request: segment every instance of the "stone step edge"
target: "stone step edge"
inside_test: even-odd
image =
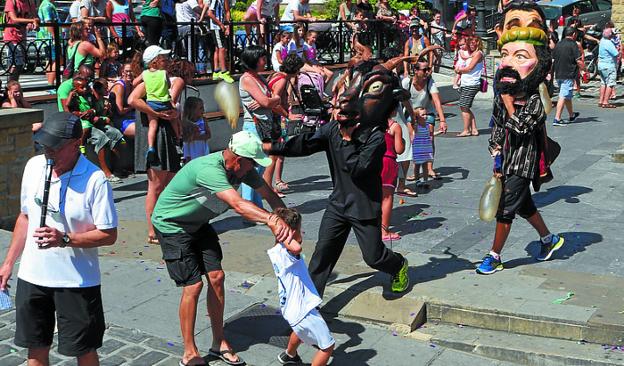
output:
[[[461,324],[477,328],[573,341],[583,341],[599,344],[621,344],[624,340],[624,325],[592,322],[583,322],[545,317],[527,314],[510,313],[489,309],[469,307],[447,303],[438,299],[425,298],[401,297],[388,300],[385,294],[370,292],[357,292],[329,285],[326,289],[321,311],[329,315],[367,321],[384,325],[393,325],[403,333],[413,332],[427,322],[436,321],[449,324]]]
[[[470,337],[455,338],[449,339],[443,336],[437,335],[435,329],[441,326],[450,327],[450,325],[432,325],[433,334],[419,331],[411,333],[408,337],[424,342],[428,342],[434,345],[498,360],[530,365],[563,365],[586,366],[607,366],[624,365],[624,352],[614,353],[617,359],[611,359],[607,361],[599,360],[590,356],[590,351],[583,356],[573,355],[560,350],[568,346],[577,347],[584,347],[578,342],[566,340],[554,339],[560,347],[553,347],[552,352],[534,351],[525,347],[528,341],[541,341],[541,337],[526,335],[509,334],[505,332],[488,330],[491,339],[499,340],[503,337],[513,336],[516,346],[502,345],[497,341],[487,342],[478,337],[475,341]],[[466,331],[465,327],[462,332]]]
[[[467,307],[454,304],[447,304],[436,301],[430,301],[426,303],[427,315],[427,321],[437,321],[450,324],[461,324],[483,329],[499,331],[504,331],[510,333],[551,338],[574,341],[584,341],[599,344],[621,344],[624,340],[624,324],[611,324],[595,322],[580,322],[571,320],[543,317],[537,315],[510,313],[488,309]]]

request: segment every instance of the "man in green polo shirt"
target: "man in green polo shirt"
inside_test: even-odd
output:
[[[63,102],[68,98],[70,93],[73,89],[73,79],[67,79],[60,84],[57,91],[57,100],[59,112],[63,112]],[[77,75],[81,77],[90,82],[93,78],[93,70],[92,66],[83,64],[79,67]]]
[[[267,167],[272,161],[264,154],[259,138],[244,130],[233,135],[226,150],[192,160],[179,171],[160,195],[152,215],[152,220],[163,254],[170,277],[183,289],[179,312],[181,329],[185,350],[180,364],[189,365],[203,361],[194,340],[195,317],[199,298],[203,286],[202,275],[206,275],[208,282],[208,308],[213,336],[210,354],[232,365],[244,364],[242,359],[235,354],[230,345],[225,339],[223,329],[224,291],[224,273],[221,266],[222,253],[217,234],[209,222],[231,207],[246,220],[267,224],[279,242],[284,242],[288,247],[294,232],[278,216],[268,212],[249,201],[242,199],[237,190],[242,181],[253,188],[274,208],[285,207],[282,201],[253,168],[257,164]]]

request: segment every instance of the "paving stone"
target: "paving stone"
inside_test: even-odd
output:
[[[0,341],[8,340],[12,340],[12,339],[14,335],[14,331],[12,330],[8,327],[5,327],[0,329]]]
[[[141,344],[149,347],[175,356],[178,355],[182,355],[184,352],[184,347],[176,343],[153,337],[150,338]]]
[[[25,359],[17,356],[7,356],[9,357],[0,358],[0,364],[3,366],[16,366],[21,365],[24,363]]]
[[[107,335],[122,339],[128,341],[132,343],[140,343],[150,337],[147,334],[135,329],[128,329],[114,326],[116,327],[110,327],[106,332]]]
[[[164,353],[156,351],[151,351],[146,353],[133,361],[130,362],[130,365],[142,366],[149,365],[154,365],[164,359],[168,357],[168,355]]]
[[[15,311],[13,310],[5,313],[1,314],[0,315],[0,321],[4,322],[5,324],[10,323],[14,323],[16,318],[15,317]]]
[[[102,347],[98,349],[98,353],[102,355],[107,355],[115,352],[119,350],[127,344],[115,339],[106,339],[103,343]]]
[[[118,355],[113,355],[108,357],[101,360],[100,363],[101,366],[116,366],[123,365],[126,361],[124,358]]]
[[[146,350],[145,348],[138,346],[130,346],[119,351],[119,352],[115,354],[118,355],[127,359],[131,360],[136,358],[145,352]]]
[[[11,353],[15,353],[16,352],[14,349],[14,348],[7,344],[0,344],[0,357],[7,355]],[[14,350],[14,352],[11,352],[11,350]]]
[[[167,358],[155,365],[158,366],[174,366],[179,364],[180,358],[181,357],[177,357],[171,356]]]

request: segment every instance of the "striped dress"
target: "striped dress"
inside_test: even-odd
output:
[[[416,125],[416,131],[412,145],[413,157],[413,162],[416,164],[421,164],[426,162],[433,161],[433,151],[432,142],[428,127],[424,126]]]

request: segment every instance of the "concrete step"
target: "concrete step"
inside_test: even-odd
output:
[[[591,366],[624,365],[624,348],[618,347],[532,336],[514,334],[506,332],[480,329],[463,326],[428,323],[410,335],[417,339],[430,342],[435,345],[458,350],[494,359],[513,362],[521,364],[543,366],[560,365]]]

